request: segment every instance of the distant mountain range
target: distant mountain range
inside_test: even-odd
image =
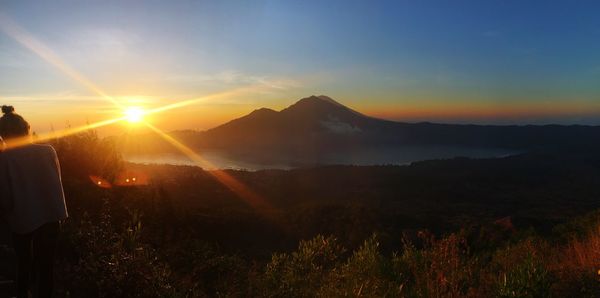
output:
[[[280,111],[263,108],[254,111],[247,115],[206,131],[182,131],[172,132],[173,136],[194,149],[213,150],[229,153],[251,159],[301,159],[320,160],[319,156],[332,156],[346,152],[386,149],[388,153],[397,151],[401,155],[406,148],[412,148],[411,154],[436,148],[441,152],[449,148],[460,148],[472,150],[495,150],[504,154],[517,152],[540,151],[580,152],[600,149],[600,126],[567,125],[537,125],[514,126],[440,124],[426,122],[420,123],[404,123],[370,117],[345,106],[327,96],[321,95],[307,97]],[[125,142],[121,140],[123,152],[130,154],[153,154],[173,151],[155,136],[138,136]],[[426,158],[436,158],[436,153]],[[438,157],[452,157],[442,154]]]

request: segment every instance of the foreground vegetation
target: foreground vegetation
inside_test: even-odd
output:
[[[571,224],[557,227],[557,234],[551,240],[532,235],[518,235],[492,248],[473,249],[483,240],[473,238],[481,235],[460,231],[438,239],[427,232],[420,233],[418,243],[406,241],[400,250],[391,254],[384,254],[380,248],[377,234],[370,237],[358,248],[350,250],[341,245],[334,236],[318,236],[306,241],[301,241],[297,249],[282,253],[274,253],[270,260],[250,260],[240,255],[221,252],[218,247],[198,239],[179,239],[162,243],[158,246],[144,240],[144,233],[157,233],[146,230],[139,214],[134,212],[125,224],[116,228],[108,210],[104,209],[101,220],[95,223],[87,217],[78,222],[70,221],[65,227],[60,264],[60,284],[62,293],[73,296],[126,297],[191,297],[214,296],[299,297],[365,296],[372,297],[598,297],[600,293],[600,212],[595,212]],[[580,237],[570,237],[572,229],[584,234]]]
[[[506,169],[490,176],[466,173],[472,168],[494,169],[493,161],[458,160],[440,164],[426,163],[410,168],[354,168],[345,174],[357,176],[362,183],[348,184],[346,194],[323,188],[322,183],[292,183],[316,178],[311,170],[263,172],[231,172],[240,180],[267,197],[277,209],[268,213],[250,208],[199,169],[187,167],[133,167],[149,176],[146,183],[130,186],[99,187],[90,181],[90,174],[114,182],[123,171],[130,170],[110,144],[89,133],[68,138],[55,143],[63,166],[65,188],[71,217],[65,222],[59,248],[58,285],[59,296],[84,297],[199,297],[207,296],[260,297],[330,297],[335,296],[402,297],[600,297],[600,210],[583,215],[598,203],[597,190],[598,164],[586,161],[586,167],[568,165],[568,170],[552,164],[538,170],[520,160],[521,169],[513,176],[505,160],[502,164]],[[393,181],[374,177],[388,170],[414,187],[395,191]],[[331,176],[328,184],[347,183],[334,167],[320,170]],[[414,201],[393,198],[399,194],[417,195],[421,195]],[[577,199],[562,200],[564,192],[577,195]],[[431,178],[435,190],[425,184]]]

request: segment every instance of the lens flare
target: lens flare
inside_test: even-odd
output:
[[[275,207],[270,204],[264,197],[256,193],[234,177],[223,170],[206,171],[240,198],[247,204],[267,217],[272,213],[277,211]],[[194,151],[171,136],[149,123],[142,122],[148,127],[173,146],[201,167],[204,167],[215,168],[210,162]]]

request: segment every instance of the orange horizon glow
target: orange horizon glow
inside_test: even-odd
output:
[[[490,120],[505,120],[529,118],[546,118],[566,116],[584,116],[597,114],[600,110],[600,103],[595,109],[581,104],[557,103],[542,105],[527,103],[510,105],[502,104],[492,104],[465,102],[441,105],[431,104],[427,105],[407,104],[396,110],[390,110],[389,107],[365,107],[359,111],[365,111],[366,115],[389,120],[400,121],[404,119],[408,121],[416,119],[423,121],[438,122],[441,120],[459,120],[476,122]]]

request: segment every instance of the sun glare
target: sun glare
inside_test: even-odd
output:
[[[137,107],[130,107],[126,109],[125,109],[124,113],[125,117],[126,120],[131,123],[137,123],[143,120],[144,112],[141,108]]]

